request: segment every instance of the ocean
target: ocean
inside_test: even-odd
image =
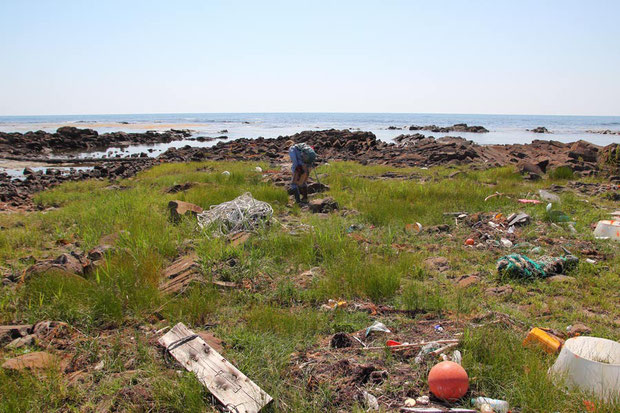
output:
[[[333,128],[372,131],[380,139],[388,141],[400,134],[410,132],[406,130],[388,130],[388,126],[405,127],[412,125],[428,125],[447,126],[457,123],[485,126],[491,132],[482,134],[470,133],[435,133],[424,131],[417,132],[438,137],[448,135],[458,135],[481,144],[497,144],[528,143],[535,139],[550,139],[567,142],[583,139],[599,145],[605,145],[620,141],[620,135],[588,134],[588,130],[611,130],[620,131],[620,116],[552,116],[518,115],[418,114],[390,113],[214,113],[200,114],[180,113],[174,114],[68,115],[38,116],[0,116],[0,130],[5,132],[39,130],[53,131],[63,125],[92,128],[100,132],[118,131],[139,132],[150,130],[163,130],[172,128],[193,130],[197,136],[210,136],[227,135],[230,139],[263,137],[268,138],[297,133],[306,130],[316,130]],[[525,131],[543,125],[553,134],[539,134]]]

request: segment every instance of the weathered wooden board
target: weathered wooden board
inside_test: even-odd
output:
[[[178,323],[172,329],[159,339],[159,343],[165,347],[174,358],[188,370],[194,372],[201,383],[224,405],[239,413],[257,413],[272,400],[270,396],[210,346],[200,337],[195,334],[182,323]]]

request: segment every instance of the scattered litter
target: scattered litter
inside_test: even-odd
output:
[[[379,405],[376,397],[366,391],[363,391],[364,402],[368,409],[369,410],[375,410],[373,411],[379,410]]]
[[[342,308],[347,306],[348,302],[346,301],[329,299],[327,303],[322,305],[321,308],[325,310],[334,310],[338,308]]]
[[[421,223],[417,222],[413,224],[406,224],[405,226],[405,230],[408,232],[415,233],[419,233],[421,232],[423,228]]]
[[[353,224],[347,228],[346,233],[349,234],[360,230],[364,228],[364,226],[359,224]]]
[[[542,256],[536,262],[524,255],[518,254],[511,254],[500,258],[497,262],[497,269],[500,274],[505,274],[513,278],[525,279],[542,278],[550,277],[555,274],[561,274],[575,267],[578,262],[578,258],[572,255],[561,257],[554,257]]]
[[[582,336],[568,339],[565,343],[556,361],[549,371],[553,378],[564,379],[569,386],[577,387],[586,392],[591,392],[604,399],[612,400],[620,395],[620,343],[611,340],[595,337],[588,337]]]
[[[461,365],[451,361],[443,361],[433,366],[428,375],[428,383],[430,391],[439,399],[453,402],[461,398],[466,394],[469,387],[469,379],[466,371]]]
[[[273,215],[273,209],[267,202],[259,201],[253,198],[251,193],[247,192],[233,200],[217,205],[211,206],[210,209],[198,214],[198,223],[201,228],[206,229],[212,225],[216,225],[216,234],[220,235],[242,231],[250,231],[255,229],[260,225],[268,221]]]
[[[259,166],[258,165],[255,169],[256,172],[261,173],[263,172],[262,168]]]
[[[443,333],[444,331],[443,327],[439,324],[438,324],[434,326],[434,330],[438,333]]]
[[[518,199],[518,202],[525,204],[538,204],[542,203],[542,201],[534,199]]]
[[[465,242],[465,245],[472,246],[476,243],[475,242],[472,238],[468,238]]]
[[[552,222],[571,222],[571,218],[568,215],[561,211],[552,209],[553,205],[549,203],[546,208],[546,210],[547,218]]]
[[[228,171],[226,170],[221,173],[224,176],[228,177],[232,174]]]
[[[416,404],[416,400],[412,398],[409,398],[404,401],[404,406],[407,407],[414,407]]]
[[[531,218],[528,214],[524,213],[520,213],[518,214],[514,214],[510,215],[507,219],[509,227],[510,226],[519,225],[523,225],[528,224]]]
[[[523,342],[523,345],[534,344],[534,343],[542,347],[545,352],[552,354],[559,352],[562,345],[562,342],[556,337],[539,328],[534,327],[530,330]]]
[[[382,323],[378,321],[375,321],[375,323],[366,329],[365,336],[368,337],[370,333],[375,332],[380,332],[391,333],[391,331]]]
[[[586,263],[591,264],[596,264],[597,262],[596,260],[589,258],[588,257],[585,261]]]
[[[421,405],[427,405],[430,403],[430,399],[429,396],[423,395],[425,396],[421,396],[417,398],[416,397],[416,402]]]
[[[561,202],[560,198],[556,195],[549,192],[541,189],[540,191],[539,189],[539,196],[540,196],[542,200],[553,203],[559,203]]]
[[[496,197],[507,196],[504,194],[499,192],[495,192],[495,193],[488,196],[484,199],[485,202],[492,198]]]
[[[620,241],[620,221],[610,220],[602,220],[597,223],[594,233],[595,238],[600,239],[611,239],[616,241]]]
[[[510,248],[514,245],[513,244],[509,239],[505,238],[501,238],[501,240],[500,241],[502,246],[506,248]]]
[[[390,347],[403,345],[404,344],[409,344],[407,343],[403,343],[393,340],[389,340],[386,342],[386,346]]]
[[[471,400],[472,403],[475,407],[480,408],[484,405],[488,405],[492,408],[495,413],[508,413],[509,409],[509,405],[507,401],[485,397],[478,397]]]
[[[243,412],[258,412],[265,406],[271,402],[272,398],[258,386],[205,342],[201,337],[190,330],[183,323],[179,323],[157,341],[165,347],[166,351],[188,370],[194,372],[199,380],[209,391],[228,411]]]

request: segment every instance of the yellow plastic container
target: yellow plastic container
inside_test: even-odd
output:
[[[533,328],[528,334],[524,341],[523,340],[523,345],[534,343],[538,344],[542,347],[544,351],[551,354],[559,352],[562,344],[558,339],[552,336],[539,328]]]

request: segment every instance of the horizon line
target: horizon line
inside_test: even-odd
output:
[[[375,114],[386,115],[390,114],[401,115],[445,115],[468,116],[534,116],[557,117],[620,117],[620,115],[602,115],[564,114],[550,114],[516,113],[467,113],[445,112],[344,112],[336,111],[332,112],[310,111],[274,111],[270,112],[142,112],[110,113],[58,114],[38,114],[16,115],[0,115],[0,118],[49,117],[58,117],[63,116],[67,117],[74,116],[117,116],[140,115],[206,115],[210,114],[217,115],[226,114],[237,115],[246,114],[250,115],[267,114],[361,114]]]

